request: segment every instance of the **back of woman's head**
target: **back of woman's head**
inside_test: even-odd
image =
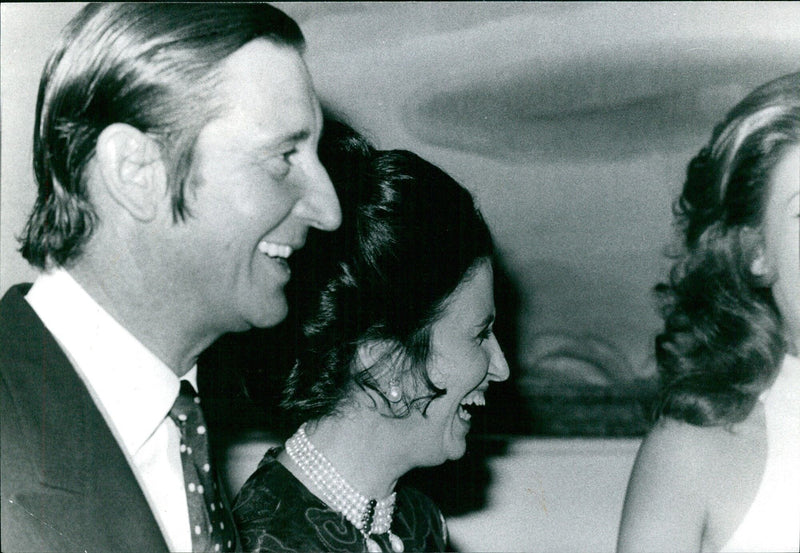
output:
[[[773,380],[785,350],[780,317],[770,291],[771,279],[751,270],[753,263],[763,250],[762,226],[773,170],[790,146],[800,143],[800,73],[788,75],[759,87],[733,108],[714,130],[710,141],[690,163],[682,193],[673,208],[682,241],[668,282],[656,286],[665,320],[665,329],[655,342],[662,387],[657,413],[700,425],[726,424],[741,421],[749,414],[759,395]]]
[[[432,384],[425,369],[430,347],[430,329],[454,291],[480,260],[491,258],[493,249],[490,233],[469,192],[440,169],[407,150],[379,151],[362,148],[350,151],[328,166],[343,208],[343,224],[337,232],[324,235],[304,249],[314,268],[319,254],[323,266],[314,269],[321,290],[315,297],[313,308],[304,327],[304,341],[289,379],[284,405],[302,419],[316,418],[332,413],[357,390],[369,388],[383,395],[374,374],[358,363],[358,347],[368,342],[390,344],[385,356],[401,360],[403,377],[419,394],[401,407],[393,406],[392,414],[403,417],[412,405],[427,405],[427,401],[445,392]],[[341,172],[342,159],[350,169]]]

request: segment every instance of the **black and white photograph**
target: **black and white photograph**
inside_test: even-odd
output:
[[[531,553],[800,552],[800,2],[449,2],[1,3],[0,16],[0,549],[5,552],[527,552]]]

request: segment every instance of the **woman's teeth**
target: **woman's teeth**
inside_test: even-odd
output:
[[[279,258],[286,259],[294,252],[291,246],[264,241],[258,243],[258,249],[261,253],[273,258]]]
[[[472,415],[471,411],[475,408],[485,406],[485,397],[482,392],[477,391],[468,395],[460,404],[457,412],[459,417],[460,418],[465,421],[469,421],[471,419]]]

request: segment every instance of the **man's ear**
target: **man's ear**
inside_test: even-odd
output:
[[[154,219],[164,201],[167,191],[166,169],[159,144],[150,136],[127,124],[115,123],[105,128],[98,137],[95,156],[102,176],[104,185],[110,196],[135,219],[146,222]]]
[[[360,344],[357,351],[360,363],[365,370],[368,370],[392,352],[394,348],[394,343],[388,340],[370,340]]]

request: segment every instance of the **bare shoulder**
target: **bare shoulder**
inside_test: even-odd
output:
[[[697,463],[703,464],[709,462],[716,464],[722,459],[731,456],[736,457],[749,444],[760,439],[763,426],[763,409],[759,405],[744,422],[728,426],[711,426],[703,427],[668,418],[663,419],[656,424],[643,441],[639,454],[640,457],[645,457],[654,462],[659,462],[663,456],[669,458],[670,463],[676,463],[683,468],[697,467]]]
[[[703,427],[668,418],[660,420],[652,429],[643,441],[637,457],[637,464],[646,464],[668,474],[678,472],[685,480],[695,477],[707,480],[711,474],[719,474],[732,465],[739,465],[750,457],[754,451],[764,450],[765,442],[765,424],[763,407],[759,402],[745,421],[731,425]]]
[[[724,438],[720,429],[694,426],[683,422],[670,419],[665,419],[658,422],[651,430],[643,441],[638,452],[632,473],[630,487],[635,487],[647,493],[652,501],[654,493],[664,497],[681,497],[684,508],[701,510],[704,504],[703,487],[697,485],[704,482],[708,475],[708,467],[725,451]]]
[[[701,427],[671,419],[664,419],[658,422],[644,439],[636,458],[629,483],[623,512],[618,545],[619,551],[699,551],[717,534],[724,535],[729,525],[726,521],[736,518],[727,513],[739,513],[740,495],[734,488],[741,485],[743,478],[758,483],[759,452],[765,450],[758,424],[763,413],[756,409],[746,421],[731,427]]]
[[[643,441],[640,451],[640,455],[658,455],[665,452],[680,459],[685,458],[690,461],[694,456],[704,457],[708,455],[710,446],[716,446],[719,438],[717,428],[709,427],[700,427],[666,417],[656,423]]]

